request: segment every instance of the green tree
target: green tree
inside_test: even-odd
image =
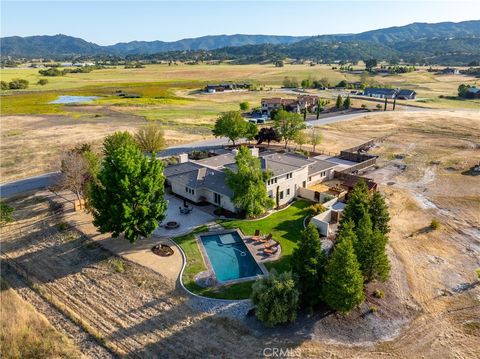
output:
[[[299,298],[299,292],[295,286],[295,282],[292,276],[291,272],[284,272],[278,275],[275,270],[271,270],[269,277],[259,279],[252,285],[252,301],[256,306],[256,317],[266,325],[271,326],[296,321]]]
[[[294,77],[287,77],[289,76],[285,77],[283,83],[283,87],[288,88],[298,88],[298,80]]]
[[[239,105],[241,111],[245,111],[249,110],[250,106],[249,102],[241,102]]]
[[[305,145],[308,141],[309,139],[306,132],[302,130],[297,133],[294,139],[295,143],[298,145],[299,145],[301,151],[303,145]]]
[[[47,84],[48,84],[48,79],[40,79],[39,81],[38,79],[37,85],[39,85],[43,86]]]
[[[390,263],[386,251],[386,245],[388,241],[388,237],[382,233],[377,228],[373,232],[371,239],[367,244],[368,255],[365,258],[363,263],[361,264],[362,268],[362,272],[367,282],[375,280],[385,281],[388,279],[390,272]]]
[[[246,131],[244,136],[249,142],[255,139],[259,132],[258,130],[258,126],[254,123],[249,122],[247,125]]]
[[[229,111],[222,114],[216,121],[212,132],[215,137],[227,137],[233,144],[235,147],[235,141],[241,138],[245,135],[247,128],[247,124],[239,111]]]
[[[227,168],[225,169],[226,177],[226,182],[233,192],[232,200],[236,207],[243,211],[247,217],[257,216],[263,213],[274,205],[273,201],[268,195],[265,183],[271,175],[267,172],[262,171],[259,158],[253,156],[247,147],[241,146],[236,157],[236,164],[237,170],[233,171]]]
[[[1,90],[9,90],[9,86],[7,82],[2,80],[1,83]]]
[[[370,217],[372,221],[372,227],[374,230],[377,229],[385,235],[390,232],[390,225],[389,227],[390,218],[387,205],[386,206],[385,199],[379,191],[375,191],[370,199],[369,206],[369,211]]]
[[[343,102],[342,100],[342,96],[340,95],[338,95],[337,98],[335,107],[338,109],[340,109],[342,106]]]
[[[324,277],[325,267],[327,260],[326,254],[322,249],[320,239],[317,228],[311,223],[301,233],[301,238],[292,255],[292,267],[296,277],[297,287],[300,292],[300,299],[303,306],[311,309],[319,303],[321,299],[321,287]]]
[[[375,59],[367,59],[369,60],[364,60],[367,72],[368,71],[372,71],[373,68],[377,66],[377,60]]]
[[[347,96],[347,97],[343,102],[343,106],[345,109],[349,109],[351,106],[351,101],[349,96]]]
[[[368,210],[369,206],[368,188],[364,180],[359,180],[349,194],[349,197],[343,213],[342,219],[340,223],[341,227],[345,221],[352,220],[355,227],[357,227],[361,218],[363,217]]]
[[[346,88],[348,84],[349,83],[345,80],[341,80],[337,85],[336,87],[342,88]]]
[[[164,131],[160,124],[154,123],[150,123],[146,125],[139,128],[135,134],[135,139],[138,145],[141,150],[147,153],[153,154],[158,152],[165,148],[166,144],[164,136]]]
[[[343,314],[347,313],[364,301],[365,297],[363,290],[363,279],[350,237],[355,235],[352,233],[345,233],[343,238],[338,237],[336,246],[326,266],[325,273],[325,280],[323,288],[323,298],[329,306]]]
[[[298,133],[307,127],[300,114],[292,113],[282,110],[281,110],[277,112],[274,118],[273,129],[274,127],[275,131],[285,143],[285,148],[287,148],[289,141],[294,140]]]
[[[323,138],[322,134],[318,128],[314,126],[314,127],[311,128],[308,134],[308,141],[313,147],[313,152],[315,152],[316,146],[320,144],[322,142]]]
[[[310,88],[312,86],[311,84],[311,80],[309,79],[305,79],[301,81],[301,87],[304,89]]]
[[[462,98],[465,98],[468,92],[468,89],[472,87],[470,85],[460,84],[458,88],[458,96]]]
[[[164,219],[167,206],[164,196],[163,162],[154,158],[149,158],[144,155],[137,145],[132,135],[127,132],[117,132],[104,139],[104,157],[96,180],[92,184],[89,194],[89,202],[94,219],[93,223],[101,233],[111,232],[113,237],[117,237],[122,233],[129,242],[135,242],[140,236],[147,237],[154,231],[160,221]]]

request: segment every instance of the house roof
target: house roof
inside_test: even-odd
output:
[[[207,158],[201,160],[195,161],[195,163],[209,167],[216,168],[220,168],[228,164],[234,163],[235,161],[235,156],[233,153],[229,152],[227,153]]]
[[[387,95],[392,95],[396,93],[396,90],[387,88],[365,88],[364,93],[378,94]]]
[[[198,166],[200,167],[191,171],[170,176],[169,179],[170,181],[174,180],[178,181],[187,186],[196,189],[202,188],[206,188],[218,193],[223,194],[230,197],[233,195],[233,191],[230,189],[226,183],[226,175],[224,172],[209,168]]]
[[[322,171],[335,167],[338,164],[327,161],[318,159],[316,159],[313,163],[309,165],[308,170],[308,174],[311,175],[315,174]]]
[[[410,96],[415,94],[416,92],[413,90],[403,89],[399,91],[397,95],[402,96]]]
[[[196,164],[193,162],[187,162],[179,164],[166,166],[164,169],[164,175],[168,178],[172,176],[189,172],[193,171],[201,167],[201,166]]]
[[[478,93],[480,93],[480,88],[473,87],[469,87],[471,88],[468,88],[467,92],[475,94]]]

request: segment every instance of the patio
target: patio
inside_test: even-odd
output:
[[[195,228],[201,225],[204,225],[214,220],[214,216],[204,211],[202,207],[193,205],[192,203],[188,203],[188,207],[192,209],[188,214],[181,214],[179,208],[184,208],[184,201],[172,195],[166,195],[165,197],[168,202],[166,217],[156,230],[154,232],[155,235],[161,237],[173,237],[185,234],[190,232]],[[161,225],[164,225],[169,222],[178,222],[180,227],[172,229],[167,229]]]

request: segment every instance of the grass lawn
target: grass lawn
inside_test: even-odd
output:
[[[182,277],[183,283],[187,289],[196,294],[219,299],[246,299],[250,297],[251,287],[254,281],[245,282],[216,288],[203,288],[197,285],[194,279],[197,274],[203,271],[207,270],[195,236],[196,234],[208,231],[206,225],[198,228],[190,234],[174,238],[173,239],[183,250],[187,258],[187,264]]]
[[[264,236],[269,233],[273,234],[273,239],[280,243],[282,251],[282,255],[280,259],[276,261],[266,263],[266,266],[269,270],[273,268],[280,272],[290,270],[290,259],[297,242],[303,229],[303,223],[304,219],[308,214],[308,208],[311,204],[311,202],[299,200],[286,209],[271,215],[264,219],[254,221],[240,220],[223,220],[219,223],[226,228],[239,228],[247,235],[253,235],[258,228]]]

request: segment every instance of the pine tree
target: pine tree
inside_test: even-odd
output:
[[[363,290],[363,278],[353,247],[351,239],[348,237],[354,236],[353,231],[349,230],[353,233],[344,233],[345,237],[341,238],[337,244],[333,253],[330,258],[326,267],[325,280],[323,291],[323,297],[325,301],[329,306],[343,314],[347,313],[364,301],[365,297]]]
[[[381,233],[386,234],[390,232],[390,228],[389,224],[390,218],[387,206],[384,197],[377,191],[375,191],[372,196],[370,200],[369,206],[369,210],[370,216],[372,221],[373,229],[378,229]]]
[[[354,243],[354,247],[358,262],[363,273],[364,271],[364,264],[367,260],[370,255],[369,251],[373,235],[372,224],[370,218],[367,211],[364,211],[362,216],[359,221],[357,226],[355,228],[355,233],[358,240]]]
[[[364,180],[359,180],[349,194],[349,198],[345,207],[340,225],[341,227],[345,221],[349,220],[349,219],[353,221],[355,227],[358,226],[359,221],[363,216],[366,211],[368,211],[369,205],[368,188]]]
[[[122,232],[127,240],[134,242],[141,236],[147,237],[153,232],[165,215],[167,204],[164,198],[164,187],[163,164],[160,160],[147,158],[136,144],[134,138],[127,132],[117,132],[107,137],[104,142],[104,157],[96,179],[92,184],[89,193],[89,202],[94,219],[93,223],[101,233],[111,232],[113,237],[118,237]]]
[[[367,244],[366,250],[368,250],[368,254],[365,258],[362,264],[362,271],[367,282],[374,280],[384,281],[388,279],[390,271],[390,265],[388,257],[386,253],[385,248],[388,238],[377,229],[373,231],[371,239]]]
[[[319,303],[321,296],[321,283],[323,282],[326,262],[326,255],[321,246],[320,237],[317,229],[311,222],[301,234],[301,239],[298,246],[294,251],[292,259],[293,270],[296,275],[297,288],[299,289],[301,302],[302,306],[310,309]]]
[[[341,108],[343,103],[342,98],[341,94],[340,96],[339,94],[336,101],[336,103],[335,107],[338,109],[340,109]]]
[[[349,109],[351,106],[351,101],[349,95],[343,102],[343,106],[345,109]]]

